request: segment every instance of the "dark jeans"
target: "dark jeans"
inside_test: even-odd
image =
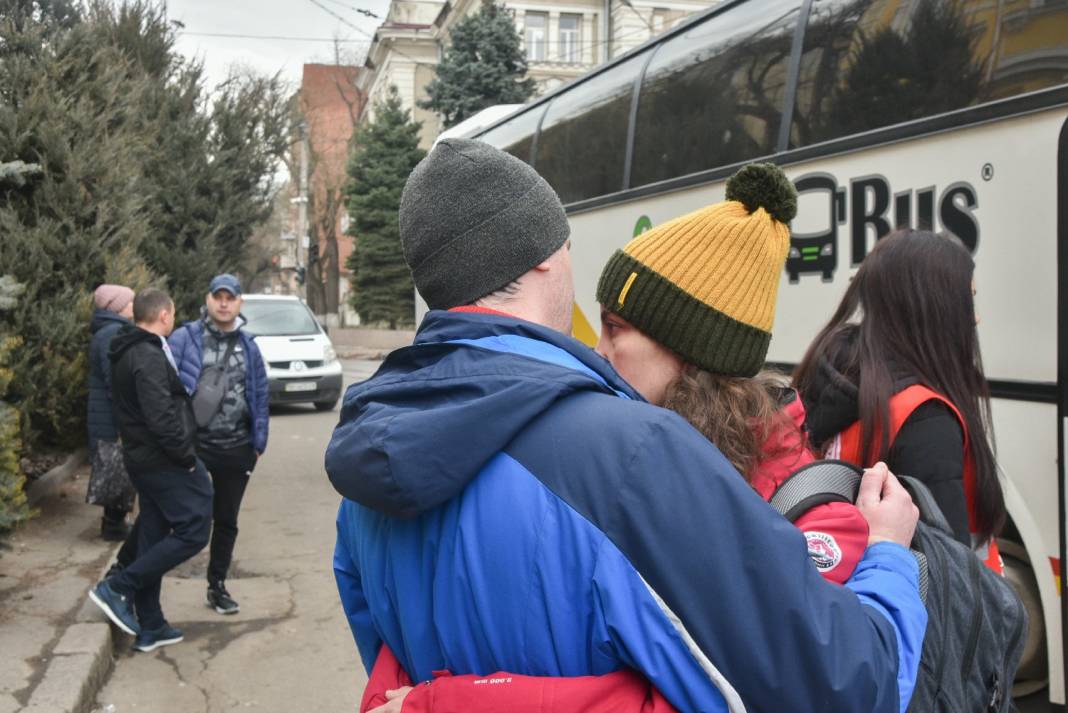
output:
[[[257,457],[250,443],[236,448],[222,449],[201,448],[199,455],[210,473],[214,488],[213,515],[213,526],[210,548],[210,559],[207,574],[208,584],[224,583],[229,570],[238,533],[238,514],[250,475],[255,466]]]
[[[138,618],[143,629],[150,630],[162,626],[165,621],[159,602],[162,576],[170,570],[197,554],[208,542],[211,523],[212,486],[204,465],[199,460],[195,471],[170,471],[130,475],[140,499],[140,512],[136,526],[138,537],[136,556],[133,562],[111,580],[112,585],[122,593],[132,594]]]
[[[116,563],[124,568],[130,566],[136,558],[137,549],[140,532],[139,522],[141,521],[139,515],[134,522],[116,557]]]

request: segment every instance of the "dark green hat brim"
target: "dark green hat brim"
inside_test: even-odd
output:
[[[636,260],[622,250],[616,250],[602,272],[597,288],[597,299],[605,309],[617,314],[656,341],[672,350],[688,362],[716,374],[747,377],[755,376],[764,365],[771,337],[770,333],[736,320],[695,298],[661,275]],[[632,274],[636,275],[620,304],[619,299]]]

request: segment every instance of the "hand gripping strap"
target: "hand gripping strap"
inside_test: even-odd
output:
[[[832,502],[855,503],[863,471],[849,462],[838,460],[820,460],[806,465],[789,476],[778,488],[768,502],[789,521],[794,522],[803,514],[816,506]],[[922,520],[936,527],[946,529],[945,520],[926,487],[914,479],[907,476],[898,476],[910,492],[920,511]],[[925,555],[914,549],[909,549],[917,561],[919,576],[919,591],[922,602],[926,603],[929,586],[929,565]]]
[[[863,471],[850,463],[839,460],[818,460],[799,469],[782,482],[768,502],[787,519],[792,522],[815,506],[831,502],[855,503]]]

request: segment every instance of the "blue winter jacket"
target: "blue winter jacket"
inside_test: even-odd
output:
[[[246,356],[245,395],[252,421],[251,426],[252,444],[255,451],[261,455],[265,450],[268,438],[269,418],[269,382],[261,353],[252,336],[242,330],[238,334]],[[186,323],[172,333],[168,341],[177,366],[180,379],[191,396],[195,392],[203,364],[203,342],[204,324],[202,319]]]
[[[131,323],[127,319],[108,310],[96,309],[91,317],[90,330],[92,336],[89,349],[88,393],[87,404],[87,425],[89,444],[92,448],[97,440],[116,441],[119,436],[114,414],[111,390],[111,379],[112,365],[108,357],[111,341],[121,326]]]
[[[896,712],[906,709],[915,680],[926,623],[915,560],[904,548],[888,542],[871,546],[845,588],[826,583],[809,560],[804,537],[756,494],[713,445],[676,414],[644,402],[599,356],[575,340],[540,326],[503,316],[431,312],[422,323],[413,346],[393,352],[370,380],[350,387],[326,456],[326,470],[343,499],[338,515],[334,569],[343,604],[365,667],[369,672],[384,641],[415,681],[430,679],[434,670],[483,675],[500,670],[532,675],[563,676],[597,675],[629,666],[644,673],[680,711]]]

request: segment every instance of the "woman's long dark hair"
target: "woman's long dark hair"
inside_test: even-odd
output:
[[[889,449],[889,434],[880,425],[889,422],[888,401],[895,391],[895,375],[889,364],[952,401],[964,419],[976,472],[976,483],[973,527],[983,542],[1000,532],[1007,516],[992,447],[993,435],[988,391],[978,343],[972,287],[975,262],[956,237],[915,230],[900,230],[880,240],[858,270],[830,322],[821,330],[794,374],[799,392],[807,395],[820,378],[820,360],[830,358],[837,369],[857,380],[862,452],[877,460],[885,460]]]

